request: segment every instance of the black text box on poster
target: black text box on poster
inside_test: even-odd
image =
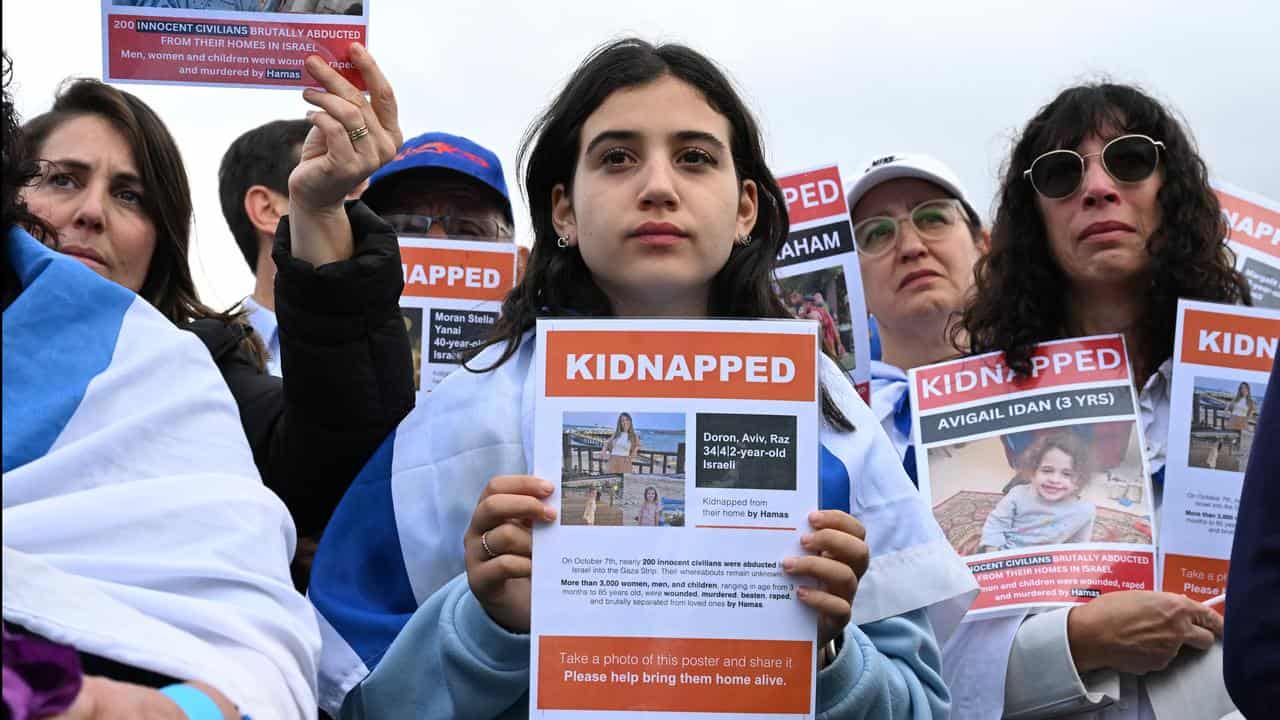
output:
[[[836,222],[791,232],[777,256],[777,265],[781,267],[828,257],[853,250],[853,244],[850,225],[846,220],[841,219]]]
[[[1280,268],[1276,268],[1251,258],[1247,258],[1242,269],[1242,273],[1245,277],[1249,285],[1254,306],[1280,309]]]
[[[920,418],[922,444],[927,445],[958,438],[1049,422],[1096,417],[1108,417],[1133,413],[1132,393],[1128,385],[1065,391],[1000,401],[985,405],[925,415]]]
[[[772,490],[796,490],[796,417],[789,415],[728,414],[698,413],[696,417],[696,485],[700,488],[730,488]]]
[[[482,311],[431,308],[429,331],[429,363],[461,363],[461,356],[484,340],[497,320],[499,313]]]

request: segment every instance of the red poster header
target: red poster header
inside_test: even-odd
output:
[[[1275,257],[1280,257],[1280,211],[1257,204],[1231,194],[1221,189],[1216,189],[1224,218],[1229,227],[1228,239]]]
[[[363,80],[350,61],[349,48],[353,42],[366,43],[366,25],[343,22],[313,24],[245,19],[210,19],[194,18],[177,13],[173,16],[130,15],[110,13],[105,18],[107,79],[111,81],[146,81],[296,87],[319,86],[302,65],[308,55],[318,55],[356,86],[363,89]]]
[[[546,334],[546,395],[562,397],[641,397],[734,399],[808,402],[816,399],[817,339],[813,334],[656,331],[555,330]]]
[[[812,171],[778,178],[788,209],[791,225],[795,225],[817,219],[845,214],[848,210],[842,187],[838,167],[834,165]]]
[[[1097,338],[1048,342],[1038,346],[1031,357],[1032,368],[1029,376],[1020,378],[1005,364],[1003,353],[991,353],[928,367],[916,372],[914,389],[921,411],[1012,393],[1092,382],[1129,380],[1130,372],[1122,338],[1118,335]]]
[[[405,297],[448,298],[487,301],[502,301],[515,283],[515,252],[496,252],[402,246],[400,250],[405,283],[403,293]]]
[[[1252,371],[1269,372],[1275,360],[1280,339],[1280,320],[1247,316],[1229,312],[1218,312],[1187,309],[1183,317],[1181,362]]]

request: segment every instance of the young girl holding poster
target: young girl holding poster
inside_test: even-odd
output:
[[[590,55],[527,136],[523,152],[535,240],[524,281],[507,297],[495,336],[467,368],[443,381],[421,412],[413,414],[372,463],[394,479],[378,483],[372,469],[331,523],[313,575],[311,597],[335,634],[326,647],[375,667],[343,706],[343,717],[419,716],[523,717],[528,708],[532,525],[553,521],[556,512],[543,502],[555,489],[544,479],[528,476],[534,378],[532,329],[538,316],[790,318],[771,286],[775,257],[788,232],[786,202],[766,163],[755,121],[719,68],[689,48],[622,39]],[[817,613],[819,653],[815,715],[825,718],[930,718],[945,715],[950,698],[940,678],[939,649],[972,599],[975,585],[904,473],[887,439],[838,367],[824,358],[821,373],[820,509],[810,513],[805,556],[780,559],[786,574],[815,581],[795,594]],[[366,560],[378,535],[404,560],[408,602],[423,603],[409,619],[395,600],[364,591],[379,584]],[[362,677],[360,663],[326,663],[321,689],[330,704]],[[463,555],[454,550],[465,528]],[[415,518],[396,529],[395,518]]]

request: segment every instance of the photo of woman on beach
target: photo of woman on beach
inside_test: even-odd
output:
[[[640,450],[640,441],[635,431],[632,418],[629,413],[624,412],[619,415],[614,434],[606,442],[602,452],[606,461],[606,472],[613,473],[628,473],[632,471],[632,462]]]

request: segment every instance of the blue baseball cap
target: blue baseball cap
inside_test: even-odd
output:
[[[504,200],[508,219],[512,216],[511,204],[500,160],[492,151],[464,137],[438,132],[430,132],[415,137],[405,142],[395,157],[372,174],[367,192],[371,190],[382,181],[401,172],[422,168],[442,168],[459,172],[480,182],[498,192]]]

